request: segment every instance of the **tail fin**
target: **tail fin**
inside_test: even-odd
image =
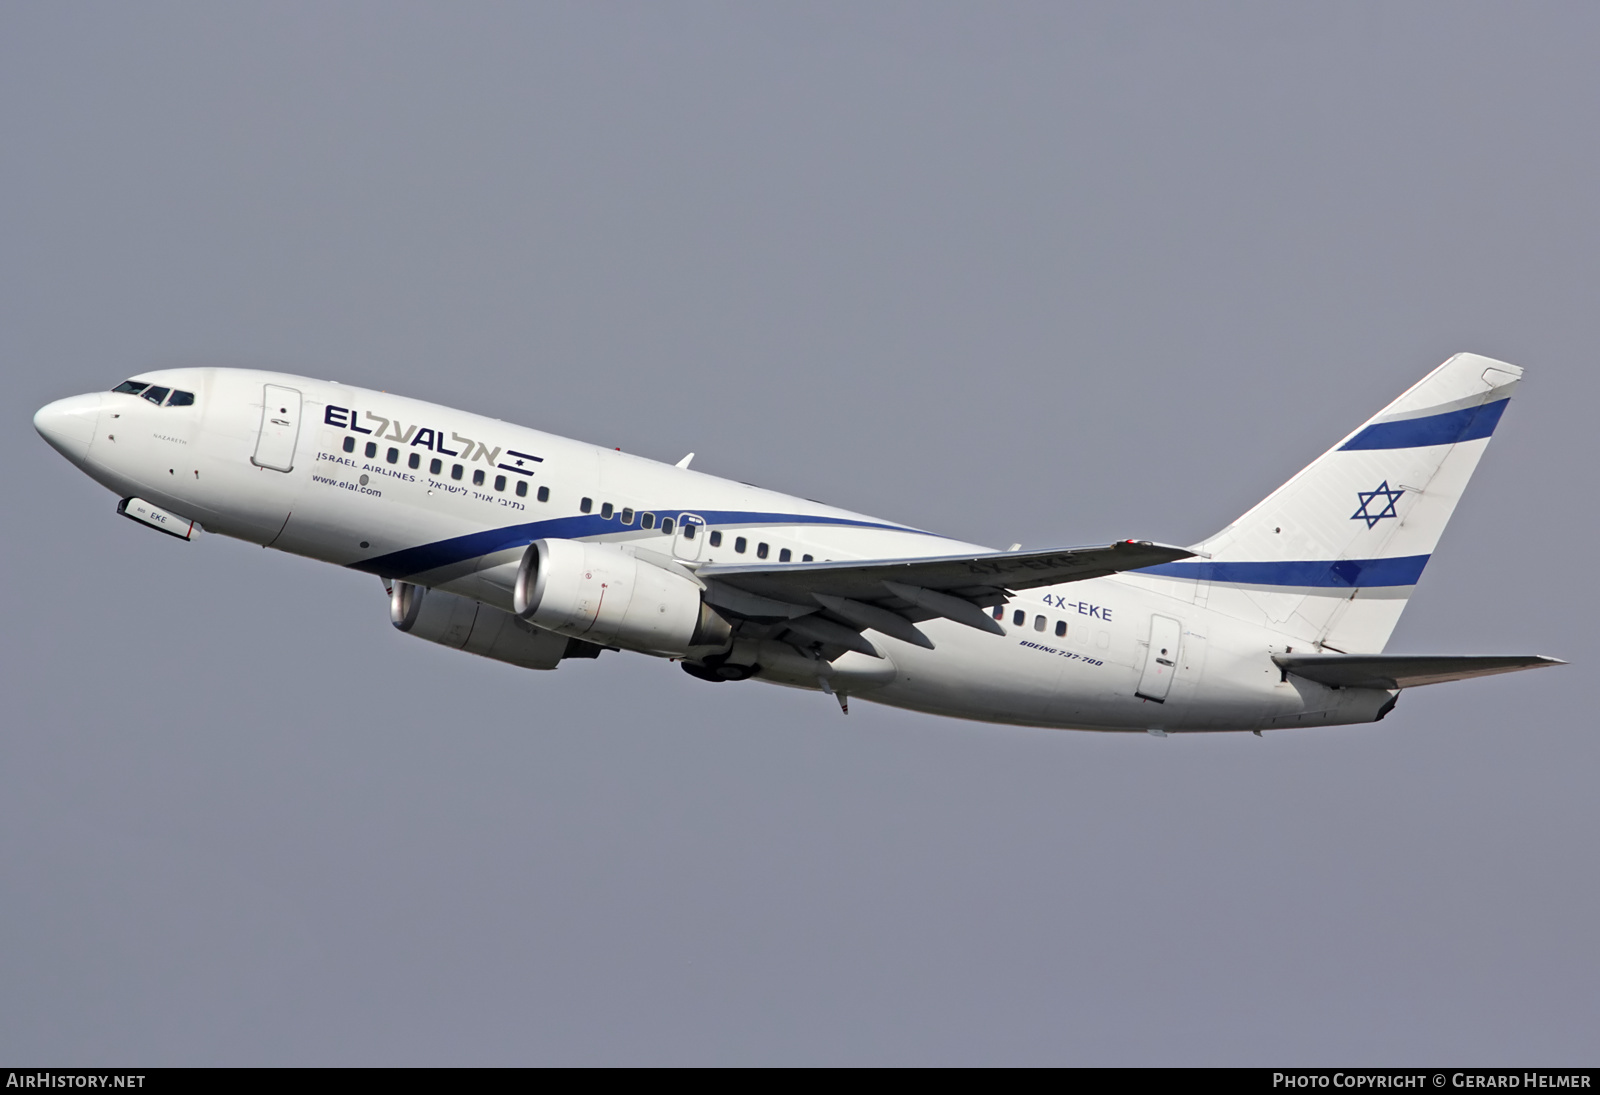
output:
[[[1210,609],[1265,622],[1329,651],[1381,653],[1479,460],[1522,373],[1519,367],[1472,354],[1458,353],[1229,526],[1193,549],[1203,558],[1148,569],[1138,573],[1195,580]]]

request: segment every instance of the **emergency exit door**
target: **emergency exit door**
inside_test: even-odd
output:
[[[260,467],[286,473],[291,471],[300,427],[302,395],[295,389],[269,384],[265,385],[260,432],[252,463]]]
[[[679,515],[677,533],[673,539],[673,553],[678,558],[686,560],[695,560],[700,559],[706,534],[704,518],[697,514],[685,512]]]
[[[1177,619],[1153,614],[1151,621],[1149,647],[1142,675],[1136,693],[1138,697],[1160,703],[1165,703],[1178,663],[1181,624]]]

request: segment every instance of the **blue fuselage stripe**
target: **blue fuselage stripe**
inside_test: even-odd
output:
[[[557,538],[576,539],[639,530],[639,525],[622,526],[618,517],[603,518],[597,514],[579,514],[482,531],[409,548],[350,564],[351,568],[391,577],[405,577],[510,549],[522,548],[536,540]],[[708,510],[683,510],[710,525],[750,525],[787,526],[809,524],[856,527],[914,533],[921,530],[891,524],[827,516],[763,512]],[[661,517],[679,518],[679,509],[653,511]]]
[[[1490,437],[1509,402],[1508,398],[1475,407],[1417,418],[1373,424],[1363,429],[1341,447],[1341,451],[1409,448],[1452,444]]]
[[[1197,580],[1268,586],[1348,588],[1415,585],[1428,561],[1428,554],[1407,557],[1321,561],[1250,562],[1182,561],[1142,569],[1133,573]]]

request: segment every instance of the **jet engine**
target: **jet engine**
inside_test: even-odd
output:
[[[396,581],[390,590],[390,618],[399,631],[435,643],[526,668],[544,670],[554,669],[564,657],[595,657],[600,648],[534,626],[512,614],[463,596]]]
[[[706,654],[729,648],[732,640],[731,626],[702,600],[702,585],[686,573],[655,564],[612,545],[547,538],[530,544],[522,559],[515,579],[513,602],[517,615],[539,627],[599,645],[614,645],[638,651],[672,657]]]

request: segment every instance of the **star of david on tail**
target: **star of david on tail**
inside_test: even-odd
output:
[[[1385,518],[1397,518],[1396,503],[1405,492],[1403,488],[1399,490],[1391,490],[1386,479],[1378,488],[1369,492],[1357,491],[1361,503],[1351,520],[1365,520],[1369,529]],[[1385,500],[1380,510],[1374,513],[1371,508],[1375,500],[1380,498]]]

